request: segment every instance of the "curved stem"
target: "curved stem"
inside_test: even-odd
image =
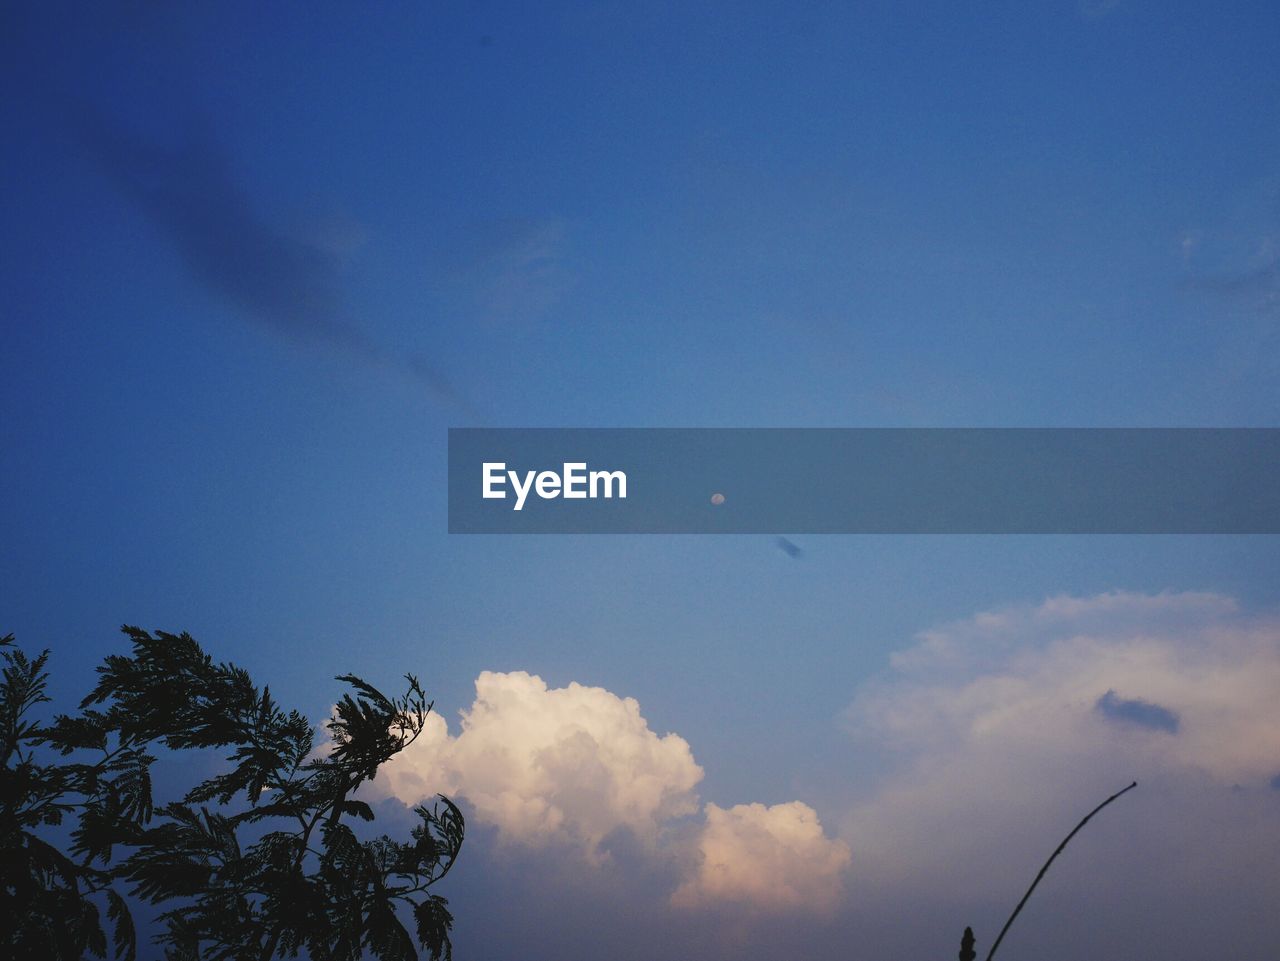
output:
[[[1005,935],[1056,857],[1063,851],[1069,842],[1085,825],[1091,818],[1112,802],[1138,785],[1135,781],[1128,786],[1105,800],[1083,818],[1061,843],[1045,863],[1003,927],[988,953],[986,961],[991,961]]]

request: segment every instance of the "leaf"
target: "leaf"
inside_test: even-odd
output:
[[[61,752],[64,756],[78,749],[88,749],[105,750],[108,734],[105,715],[95,711],[86,711],[83,716],[73,717],[66,715],[58,715],[53,724],[43,732],[42,739]]]
[[[452,948],[449,936],[454,919],[447,908],[447,899],[437,895],[429,895],[413,909],[419,942],[427,949],[433,961],[452,961]]]
[[[105,957],[107,947],[105,935],[101,927],[99,910],[91,900],[83,899],[80,903],[80,916],[74,924],[84,940],[86,950],[96,957]]]
[[[113,923],[113,940],[117,961],[135,961],[137,942],[135,929],[131,914],[124,899],[112,889],[108,889],[108,917]]]
[[[383,898],[374,902],[368,913],[365,942],[378,958],[388,961],[417,961],[417,954],[414,949],[411,937],[397,916],[389,899]]]
[[[465,821],[463,814],[453,802],[443,795],[438,795],[438,802],[431,808],[419,805],[414,811],[424,820],[422,825],[413,829],[412,835],[416,842],[418,855],[425,872],[431,875],[429,883],[435,883],[447,874],[460,852],[464,837]]]
[[[374,820],[375,816],[370,806],[364,801],[347,799],[342,802],[341,809],[343,813],[358,817],[363,820],[369,822]]]

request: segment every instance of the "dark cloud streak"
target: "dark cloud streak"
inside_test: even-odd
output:
[[[804,553],[803,549],[786,537],[778,536],[775,540],[775,546],[789,557],[793,559],[798,559],[802,557]]]
[[[1114,690],[1109,690],[1096,701],[1096,709],[1109,720],[1136,725],[1154,730],[1164,731],[1177,735],[1181,721],[1177,713],[1160,705],[1139,699],[1124,699],[1119,697]]]
[[[435,367],[421,357],[402,358],[388,352],[353,323],[344,304],[337,255],[283,233],[261,216],[236,175],[232,160],[214,134],[194,123],[186,136],[172,144],[150,141],[82,102],[71,111],[75,132],[90,158],[174,247],[192,275],[207,291],[235,308],[243,317],[296,343],[320,345],[368,366],[394,369],[426,387],[437,399],[455,405],[476,420],[475,410]]]

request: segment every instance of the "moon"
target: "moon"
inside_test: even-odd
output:
[[[721,492],[716,492],[711,495],[710,501],[712,505],[719,506],[725,502],[725,496]]]

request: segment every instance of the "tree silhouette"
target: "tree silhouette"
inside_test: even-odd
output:
[[[407,841],[358,839],[346,820],[375,818],[369,805],[353,796],[359,786],[419,735],[432,706],[411,674],[403,697],[390,698],[353,674],[338,677],[350,687],[326,724],[332,747],[317,754],[312,727],[298,711],[286,712],[238,666],[214,662],[191,637],[125,627],[132,653],[108,657],[98,669],[98,683],[75,715],[59,715],[49,724],[32,718],[34,708],[47,701],[47,651],[31,659],[7,637],[0,639],[0,955],[10,958],[72,959],[107,955],[104,907],[116,958],[135,959],[138,943],[126,894],[162,907],[156,941],[173,961],[295,957],[302,951],[316,961],[354,961],[369,952],[386,961],[417,959],[419,946],[435,961],[452,958],[447,900],[428,891],[453,866],[463,841],[464,817],[448,798],[414,809],[421,821]],[[230,769],[203,780],[177,801],[154,808],[150,772],[157,750],[225,750]],[[417,938],[410,936],[396,909],[404,904],[412,910]],[[70,828],[65,853],[49,837]]]

